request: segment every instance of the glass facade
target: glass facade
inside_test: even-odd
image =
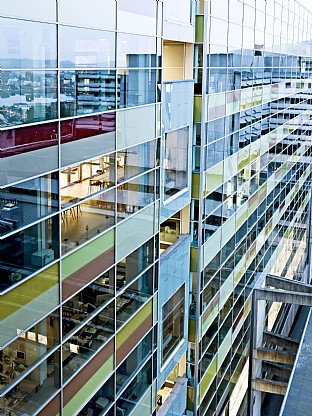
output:
[[[162,337],[163,335],[162,344],[162,363],[163,365],[170,355],[184,337],[184,297],[185,289],[183,285],[165,304],[162,309],[163,322],[162,323]]]
[[[296,2],[231,0],[219,2],[198,2],[195,52],[199,58],[194,61],[195,85],[195,103],[198,99],[198,112],[194,108],[193,170],[193,192],[195,196],[192,212],[192,245],[202,260],[193,267],[193,299],[192,312],[200,321],[201,330],[194,336],[196,360],[189,362],[190,372],[195,374],[194,393],[198,400],[198,415],[243,414],[247,403],[247,382],[241,384],[241,380],[248,371],[251,328],[251,301],[252,289],[261,274],[269,273],[286,278],[303,280],[307,262],[306,251],[311,174],[310,169],[311,148],[309,123],[311,74],[303,62],[309,61],[310,49],[306,45],[311,39],[310,26],[305,23],[311,19],[311,14]],[[287,245],[293,238],[295,232],[296,249],[291,250]],[[269,317],[265,324],[265,330],[272,330]],[[271,316],[269,305],[266,313]],[[194,181],[199,176],[202,180]],[[280,313],[285,310],[280,306]]]
[[[19,416],[33,415],[94,416],[156,415],[167,400],[169,413],[217,416],[221,415],[242,416],[246,413],[251,329],[251,302],[254,285],[263,273],[305,281],[308,259],[309,214],[311,173],[311,107],[312,99],[311,14],[295,0],[180,0],[178,5],[174,0],[55,0],[21,2],[10,0],[0,10],[0,338],[0,414]],[[283,306],[266,305],[265,330],[276,328],[272,314],[287,316]],[[182,384],[188,393],[182,405],[177,391]]]
[[[151,397],[157,375],[157,321],[155,311],[158,293],[160,174],[160,121],[161,43],[156,32],[157,1],[141,2],[140,15],[146,29],[129,23],[137,13],[137,5],[130,6],[126,2],[92,0],[86,9],[86,2],[48,1],[45,8],[35,0],[31,0],[30,8],[36,9],[33,14],[20,5],[6,6],[1,14],[0,47],[1,72],[0,123],[0,284],[1,295],[0,318],[0,413],[19,415],[129,414],[146,396]],[[157,405],[150,400],[147,412],[152,413]],[[95,9],[103,16],[96,19]]]

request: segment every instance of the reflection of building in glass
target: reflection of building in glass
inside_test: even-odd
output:
[[[60,86],[61,98],[61,116],[66,117],[77,115],[90,114],[96,112],[111,110],[116,108],[116,78],[115,71],[88,71],[83,70],[79,71],[63,71],[61,75],[61,82]]]
[[[57,117],[57,93],[56,72],[48,71],[41,72],[37,71],[2,71],[1,78],[2,92],[1,97],[1,113],[0,122],[2,126],[18,125],[26,123],[31,123],[39,121],[54,119]]]
[[[266,275],[268,291],[275,277],[307,281],[311,158],[311,15],[295,1],[266,0],[177,1],[77,0],[32,0],[33,8],[17,6],[14,1],[4,3],[1,10],[0,143],[0,414],[19,416],[42,415],[120,416],[175,415],[244,416],[250,409],[258,416],[274,388],[285,392],[291,368],[278,367],[285,377],[279,386],[275,382],[276,366],[259,355],[278,351],[277,338],[292,344],[290,329],[299,307],[272,302],[262,303],[252,324],[252,297],[256,287]],[[262,335],[255,339],[251,325],[256,323]]]

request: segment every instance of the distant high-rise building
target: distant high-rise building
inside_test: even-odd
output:
[[[307,282],[311,162],[312,15],[296,1],[268,0],[13,0],[1,2],[0,39],[0,415],[23,416],[100,416],[161,415],[240,416],[261,411],[262,393],[252,394],[249,362],[251,346],[251,311],[253,288],[260,276],[269,274]],[[287,335],[297,307],[268,302],[260,318],[266,331]]]

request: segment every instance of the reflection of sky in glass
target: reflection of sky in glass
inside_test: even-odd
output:
[[[144,57],[150,56],[151,60],[150,65],[155,67],[156,63],[155,61],[156,51],[156,45],[154,37],[121,33],[118,33],[118,51],[117,66],[121,68],[125,68],[131,65],[131,57],[139,56]],[[147,61],[144,66],[148,67],[149,65]],[[139,62],[137,62],[136,66],[139,66]]]
[[[56,67],[56,25],[1,18],[0,21],[0,36],[3,40],[0,47],[1,59],[1,66],[7,68],[47,68]]]
[[[207,24],[210,26],[206,32],[211,54],[218,53],[227,53],[226,46],[229,52],[236,51],[241,48],[244,49],[263,49],[270,52],[287,53],[293,54],[295,50],[301,54],[307,54],[306,45],[302,43],[310,39],[307,27],[307,10],[298,3],[293,0],[285,2],[281,0],[276,2],[263,0],[256,0],[257,9],[253,7],[255,3],[253,0],[231,0],[231,2],[223,0],[221,1],[211,2],[211,19]],[[312,11],[312,5],[311,0],[298,0],[307,8]]]
[[[115,62],[114,58],[115,54],[115,34],[112,32],[89,29],[78,28],[65,26],[60,26],[60,30],[59,34],[60,38],[60,63],[61,67],[66,67],[70,68],[75,67],[115,67]]]
[[[191,13],[190,7],[191,3],[190,0],[179,0],[179,5],[177,8],[177,4],[176,0],[167,0],[166,5],[166,17],[169,21],[170,20],[178,22],[181,22],[185,24],[189,24],[190,23]]]
[[[311,0],[298,0],[302,5],[311,11],[312,11],[312,5]]]
[[[41,20],[45,20],[56,21],[56,11],[55,2],[38,0],[28,0],[26,1],[21,1],[17,2],[13,1],[1,1],[1,14],[10,16],[19,17],[24,19]]]

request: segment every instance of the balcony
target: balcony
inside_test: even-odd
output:
[[[160,257],[160,280],[159,285],[162,289],[159,294],[159,304],[163,305],[184,282],[188,285],[189,273],[190,249],[190,236],[185,234],[180,234],[177,240],[162,253]]]
[[[162,105],[164,130],[165,132],[181,128],[192,124],[193,116],[194,84],[194,80],[183,80],[179,81],[163,82],[163,100]]]
[[[157,395],[157,401],[158,406],[157,416],[184,415],[186,407],[187,387],[187,379],[183,377],[177,377],[173,386],[173,387],[169,384],[165,383],[163,387],[160,390]]]

